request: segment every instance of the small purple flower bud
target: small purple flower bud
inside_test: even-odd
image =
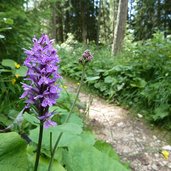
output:
[[[80,63],[83,64],[84,64],[91,61],[93,58],[93,57],[89,50],[85,50],[83,54],[82,55],[82,56],[79,60]]]
[[[20,98],[26,98],[25,102],[27,107],[31,105],[34,105],[37,110],[39,114],[38,118],[44,122],[44,126],[47,127],[51,125],[55,125],[57,124],[50,120],[52,116],[48,112],[49,106],[51,106],[55,104],[57,99],[59,96],[60,89],[58,85],[56,85],[56,81],[61,78],[61,77],[58,72],[58,68],[57,64],[59,63],[59,60],[56,49],[53,48],[53,40],[49,40],[48,36],[44,34],[43,34],[41,38],[37,40],[35,36],[33,39],[33,44],[34,44],[31,50],[25,50],[25,54],[27,55],[26,61],[25,59],[24,64],[28,68],[26,80],[30,81],[30,84],[26,84],[22,83],[23,84],[22,86],[24,90],[24,92]]]

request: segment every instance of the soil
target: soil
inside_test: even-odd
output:
[[[161,152],[163,146],[169,145],[167,141],[163,132],[152,130],[150,126],[143,121],[144,120],[142,115],[138,114],[135,116],[131,115],[129,111],[122,108],[114,104],[110,104],[101,98],[86,92],[81,92],[79,98],[81,102],[86,104],[86,111],[81,110],[81,112],[86,113],[87,119],[88,117],[89,124],[92,128],[98,139],[104,140],[112,145],[119,155],[123,161],[129,163],[133,171],[171,171],[171,154],[168,159],[165,159]],[[70,81],[66,81],[66,86],[67,84],[69,92],[76,92],[77,84]]]

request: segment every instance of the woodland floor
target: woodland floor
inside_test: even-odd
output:
[[[83,91],[80,94],[79,98],[81,102],[87,104],[87,116],[89,124],[92,128],[98,139],[104,140],[112,145],[119,155],[123,161],[125,161],[129,163],[133,171],[171,171],[171,154],[168,160],[165,159],[161,153],[162,147],[168,145],[166,138],[166,134],[161,131],[156,131],[156,129],[153,130],[150,126],[143,121],[143,118],[140,118],[141,114],[136,116],[131,115],[129,111],[122,108],[113,104],[110,104],[101,98]],[[76,92],[77,84],[71,81],[66,81],[65,85],[66,84],[70,92]]]

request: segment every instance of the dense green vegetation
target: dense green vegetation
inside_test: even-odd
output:
[[[35,35],[38,37],[45,33],[55,40],[55,47],[61,60],[59,68],[62,76],[70,77],[80,82],[82,70],[79,60],[85,50],[90,49],[94,56],[94,60],[86,66],[86,72],[84,81],[89,89],[108,101],[112,103],[115,103],[139,113],[147,120],[159,127],[171,130],[171,68],[171,17],[170,0],[152,0],[128,0],[128,4],[126,21],[122,19],[122,14],[119,13],[120,4],[127,0],[35,0],[7,0],[0,1],[0,109],[0,167],[5,171],[13,169],[14,171],[33,170],[39,136],[38,129],[41,124],[41,117],[35,117],[35,108],[27,110],[23,115],[24,100],[19,99],[23,91],[21,87],[21,82],[28,82],[23,80],[28,69],[22,64],[26,57],[23,50],[32,47],[32,39]],[[52,154],[52,147],[61,133],[63,134],[55,154],[52,170],[67,171],[102,171],[106,170],[111,171],[125,171],[130,170],[127,164],[122,163],[122,161],[110,145],[102,141],[97,140],[90,129],[85,123],[77,107],[73,111],[69,109],[75,98],[75,96],[66,92],[65,87],[62,83],[57,82],[60,86],[62,90],[60,97],[55,105],[49,111],[58,111],[52,119],[59,125],[44,130],[42,147],[39,167],[40,171],[47,170]],[[111,53],[113,45],[117,44],[116,36],[120,42],[117,52]],[[117,28],[120,24],[127,27],[121,32],[117,32]],[[72,111],[70,120],[65,123],[65,120],[69,114]]]
[[[53,127],[44,130],[43,142],[42,147],[42,153],[40,161],[40,171],[47,171],[48,166],[50,158],[51,147],[50,146],[50,132],[52,135],[52,145],[53,147],[59,134],[63,132],[62,138],[58,146],[58,148],[55,154],[55,159],[52,170],[60,170],[58,171],[72,170],[76,171],[77,170],[96,170],[94,171],[112,170],[117,169],[117,171],[127,171],[129,170],[127,165],[123,165],[120,161],[120,159],[116,153],[110,145],[102,141],[97,140],[90,130],[84,126],[84,121],[78,115],[78,110],[76,107],[68,122],[69,123],[62,124],[69,113],[70,107],[73,97],[65,91],[63,91],[60,98],[57,103],[57,105],[50,108],[50,111],[58,110],[57,116],[56,114],[52,120],[57,121],[58,125],[57,127]],[[0,163],[1,167],[5,170],[13,169],[15,171],[22,170],[33,170],[34,163],[35,157],[35,147],[37,143],[38,135],[38,129],[39,121],[33,114],[23,113],[23,119],[22,124],[20,123],[14,122],[14,127],[12,132],[0,134]],[[32,143],[28,144],[25,140],[29,141],[30,138]],[[1,120],[5,126],[8,122]],[[29,140],[26,134],[26,132],[29,136]],[[18,131],[19,135],[16,133]],[[13,167],[15,164],[15,168]],[[24,139],[20,138],[23,137]]]
[[[117,57],[111,59],[110,52],[110,48],[102,46],[96,47],[95,45],[83,46],[80,44],[75,45],[73,49],[71,47],[68,52],[64,49],[60,49],[60,52],[62,61],[62,65],[61,69],[64,74],[73,78],[79,80],[81,73],[81,69],[78,63],[78,58],[81,54],[83,49],[90,48],[94,53],[95,58],[94,58],[93,62],[89,65],[86,77],[86,82],[89,87],[95,91],[100,95],[111,101],[118,102],[127,106],[127,107],[131,107],[144,114],[146,118],[162,127],[166,127],[170,130],[170,99],[171,95],[170,76],[170,69],[171,59],[170,54],[171,42],[170,38],[164,39],[162,34],[156,33],[153,38],[148,40],[144,42],[137,42],[130,44],[128,40],[126,41],[125,48],[124,52]],[[70,47],[72,44],[70,41]]]

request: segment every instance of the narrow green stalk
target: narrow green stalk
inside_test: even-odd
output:
[[[50,132],[50,152],[52,156],[52,132]]]
[[[84,77],[85,73],[85,66],[83,66],[83,69],[80,83],[78,88],[77,91],[75,99],[72,105],[69,113],[65,121],[64,122],[64,123],[68,122],[69,119],[71,115],[77,101],[79,96],[80,92]]]
[[[42,141],[43,135],[43,123],[41,120],[39,130],[39,138],[37,148],[36,158],[35,162],[34,171],[37,171],[38,169],[39,161],[41,150]]]
[[[64,122],[64,123],[68,122],[70,118],[76,103],[79,96],[79,95],[81,88],[84,78],[85,74],[85,65],[84,65],[82,70],[82,74],[80,83],[78,88],[77,91],[75,99],[72,105],[69,113],[67,117]],[[59,137],[58,137],[53,149],[51,156],[50,162],[49,164],[48,171],[51,171],[51,168],[53,163],[55,152],[58,146],[60,140],[63,134],[63,133],[62,131],[59,135]]]

